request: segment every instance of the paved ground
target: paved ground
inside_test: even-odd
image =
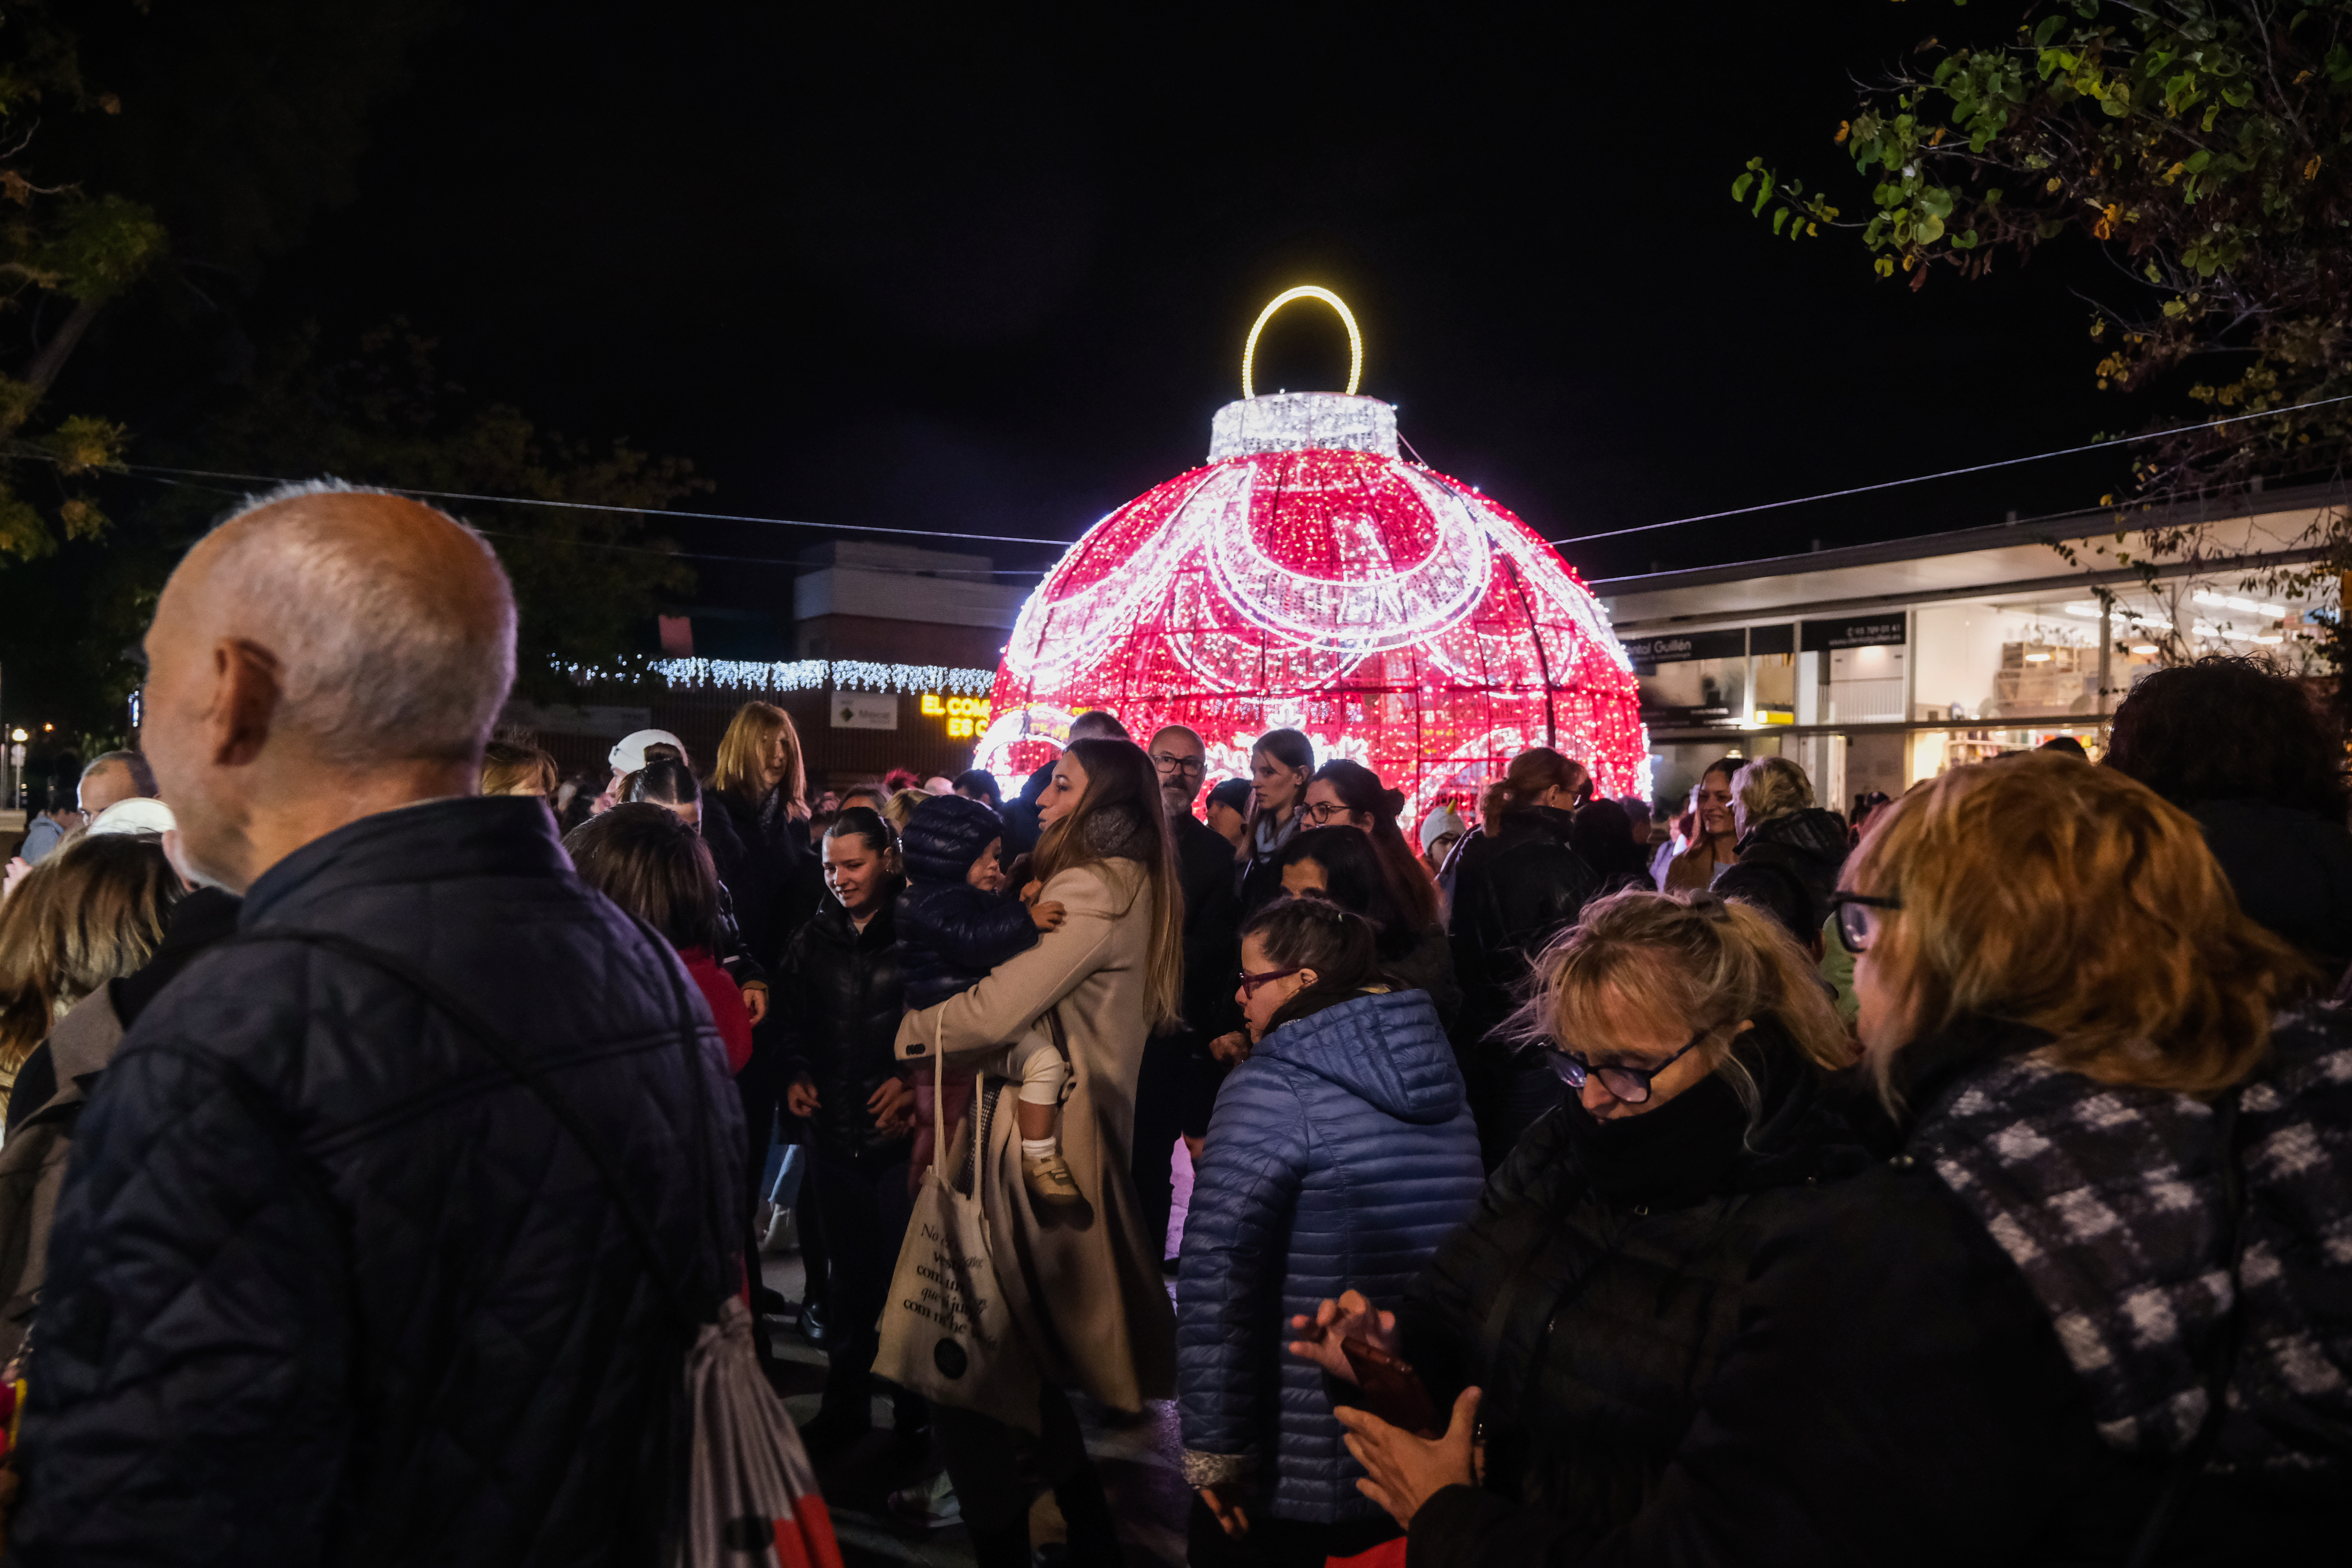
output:
[[[1173,1402],[1157,1402],[1140,1418],[1115,1416],[1080,1401],[1078,1412],[1133,1568],[1180,1568],[1185,1559],[1183,1524],[1191,1499],[1177,1469],[1181,1441]],[[889,1448],[890,1404],[881,1397],[874,1402],[875,1433],[819,1472],[848,1568],[876,1568],[882,1564],[922,1564],[929,1568],[968,1568],[974,1562],[968,1536],[960,1526],[925,1531],[907,1526],[891,1515],[884,1501],[893,1489],[920,1483],[937,1471],[931,1457],[894,1457]],[[783,1382],[794,1419],[807,1421],[816,1411],[824,1373],[825,1358],[787,1322],[770,1319],[771,1344],[788,1369]],[[764,1259],[763,1275],[768,1285],[796,1304],[802,1298],[804,1275],[797,1253]],[[1062,1539],[1062,1522],[1049,1490],[1041,1490],[1032,1510],[1032,1539],[1040,1543]],[[1180,1237],[1192,1172],[1179,1152],[1176,1213],[1171,1237]]]

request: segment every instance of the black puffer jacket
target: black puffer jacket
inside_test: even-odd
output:
[[[2112,1088],[2030,1059],[2050,1037],[2020,1026],[1979,1023],[1913,1044],[1895,1059],[1903,1101],[1918,1113],[1901,1155],[1830,1186],[1755,1251],[1738,1326],[1682,1442],[1638,1514],[1596,1538],[1590,1524],[1462,1484],[1433,1494],[1412,1521],[1411,1564],[2111,1564],[2126,1560],[2201,1415],[2202,1384],[2231,1291],[2213,1281],[2221,1261],[2215,1126],[2209,1106],[2152,1090]],[[2352,1270],[2327,1245],[2352,1185],[2352,1016],[2327,1006],[2281,1021],[2270,1060],[2239,1096],[2238,1162],[2246,1182],[2237,1363],[2211,1462],[2190,1489],[2156,1562],[2223,1564],[2333,1561],[2351,1528]]]
[[[1500,816],[1497,833],[1466,835],[1447,864],[1455,974],[1464,994],[1457,1040],[1466,1044],[1483,1039],[1503,1022],[1514,1006],[1513,990],[1528,973],[1529,957],[1579,918],[1586,902],[1597,894],[1602,879],[1570,846],[1571,815],[1548,806],[1512,808]]]
[[[1681,1444],[1707,1383],[1738,1328],[1750,1261],[1764,1239],[1817,1204],[1821,1185],[1862,1171],[1871,1159],[1824,1094],[1825,1081],[1768,1022],[1742,1054],[1763,1082],[1763,1108],[1756,1128],[1727,1079],[1712,1076],[1654,1112],[1598,1123],[1572,1099],[1533,1126],[1490,1180],[1477,1207],[1409,1289],[1402,1321],[1409,1358],[1429,1377],[1442,1410],[1465,1384],[1481,1386],[1491,1489],[1561,1518],[1588,1539],[1636,1515]]]
[[[533,1095],[406,986],[372,967],[308,946],[238,942],[205,952],[138,1016],[85,1113],[56,1218],[21,1463],[26,1489],[7,1543],[17,1563],[228,1563],[637,1564],[654,1561],[674,1496],[685,1340],[588,1156]],[[326,928],[404,956],[457,992],[550,1077],[622,1167],[660,1246],[662,1271],[695,1302],[714,1303],[740,1282],[740,1131],[722,1049],[704,1004],[671,952],[576,879],[535,798],[444,800],[362,818],[286,857],[249,888],[239,928]],[[698,1037],[699,1081],[682,1062],[682,1025]]]
[[[1003,830],[995,812],[979,801],[944,795],[921,803],[909,818],[901,846],[909,880],[896,903],[897,933],[906,1006],[916,1009],[931,1006],[970,987],[1003,962],[1036,944],[1039,931],[1027,907],[1010,896],[988,892],[966,880],[971,866]]]
[[[1781,876],[1801,891],[1808,912],[1807,930],[1818,931],[1828,917],[1830,896],[1834,892],[1848,852],[1850,834],[1847,825],[1834,811],[1809,808],[1759,823],[1738,844],[1738,865],[1726,871],[1716,890],[1727,897],[1737,896],[1741,879],[1759,876]]]
[[[905,1005],[891,900],[887,899],[861,932],[837,900],[829,898],[791,943],[775,983],[783,993],[776,1000],[786,1027],[785,1083],[805,1079],[817,1089],[821,1107],[811,1123],[812,1136],[827,1153],[845,1159],[870,1159],[886,1164],[908,1157],[911,1134],[883,1135],[866,1103],[885,1080],[898,1072],[893,1046]]]

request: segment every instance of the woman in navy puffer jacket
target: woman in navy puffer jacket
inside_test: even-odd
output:
[[[1342,1281],[1376,1280],[1371,1291],[1392,1300],[1475,1205],[1484,1181],[1476,1133],[1448,1040],[1425,993],[1380,989],[1376,933],[1369,921],[1315,898],[1285,899],[1255,916],[1243,931],[1241,999],[1257,1048],[1222,1088],[1196,1176],[1183,1241],[1179,1291],[1178,1372],[1185,1479],[1200,1491],[1190,1526],[1192,1563],[1309,1563],[1365,1550],[1398,1531],[1354,1485],[1363,1472],[1349,1456],[1318,1371],[1285,1354],[1290,1315],[1311,1312]]]

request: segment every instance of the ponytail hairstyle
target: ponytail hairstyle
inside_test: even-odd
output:
[[[648,763],[644,768],[625,777],[620,791],[624,802],[650,802],[680,806],[699,802],[701,788],[691,769],[684,762],[662,757]]]
[[[877,810],[865,806],[848,806],[840,811],[824,830],[824,839],[853,836],[863,838],[872,851],[884,857],[887,869],[893,875],[902,874],[898,837],[891,824]]]
[[[1776,1023],[1807,1061],[1825,1073],[1853,1065],[1856,1050],[1817,979],[1815,967],[1784,928],[1768,912],[1703,891],[1658,893],[1633,890],[1588,903],[1580,920],[1544,949],[1531,965],[1529,997],[1505,1026],[1514,1038],[1590,1051],[1608,1036],[1606,1016],[1612,1004],[1667,1012],[1687,1031],[1710,1035],[1700,1049],[1710,1070],[1725,1077],[1753,1116],[1761,1101],[1753,1069],[1754,1035],[1733,1032],[1743,1020]]]
[[[1544,745],[1525,750],[1511,760],[1503,776],[1489,784],[1481,800],[1485,835],[1494,837],[1501,833],[1503,815],[1512,809],[1535,806],[1553,789],[1567,790],[1582,800],[1591,796],[1594,784],[1582,763]]]
[[[1318,897],[1283,897],[1265,906],[1243,926],[1242,938],[1256,937],[1265,953],[1279,967],[1314,970],[1318,979],[1290,998],[1271,1020],[1267,1033],[1287,1022],[1356,995],[1381,982],[1377,934],[1370,921]]]
[[[1071,741],[1064,754],[1076,763],[1087,781],[1076,806],[1045,830],[1033,856],[1034,874],[1042,883],[1069,870],[1121,858],[1134,862],[1142,873],[1141,889],[1151,895],[1150,936],[1145,971],[1145,1023],[1154,1032],[1181,1022],[1183,895],[1156,769],[1142,748],[1126,739],[1089,738]]]
[[[1384,957],[1398,958],[1412,949],[1423,931],[1412,924],[1390,891],[1385,868],[1370,838],[1360,829],[1347,826],[1334,826],[1296,835],[1274,858],[1278,869],[1307,862],[1322,869],[1327,891],[1316,896],[1365,919],[1373,927]]]
[[[1401,917],[1418,934],[1437,927],[1442,919],[1435,886],[1421,859],[1406,843],[1398,821],[1407,801],[1402,792],[1385,787],[1376,772],[1349,758],[1327,762],[1308,782],[1327,784],[1351,813],[1370,818],[1370,843],[1378,855],[1389,893]]]

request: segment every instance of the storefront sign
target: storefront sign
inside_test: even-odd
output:
[[[830,711],[832,728],[896,730],[898,726],[898,697],[891,694],[835,690],[831,696]]]
[[[1885,646],[1900,646],[1906,643],[1906,616],[1899,611],[1870,618],[1803,621],[1801,627],[1801,644],[1806,651],[1833,650]]]
[[[1638,674],[1658,665],[1718,658],[1743,658],[1748,652],[1746,630],[1732,630],[1665,635],[1624,640],[1622,646]]]

